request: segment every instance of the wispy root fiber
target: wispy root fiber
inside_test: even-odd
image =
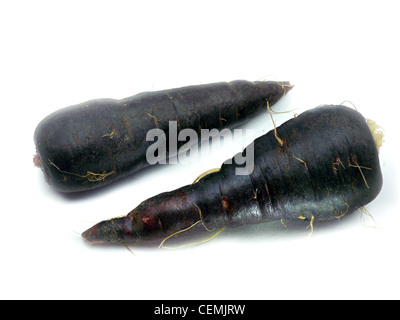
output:
[[[158,123],[160,121],[162,121],[162,119],[157,119],[157,117],[148,113],[147,114],[148,116],[154,119],[154,122],[157,128],[159,128]]]
[[[114,127],[111,132],[103,135],[102,137],[109,137],[111,139],[115,137],[113,136],[117,136],[117,133]]]
[[[209,170],[208,170],[204,172],[195,179],[192,184],[196,183],[197,182],[202,178],[207,175],[211,173],[217,172],[221,169],[219,168],[214,168]]]
[[[355,165],[350,163],[349,164],[348,163],[349,167],[353,167],[358,168],[365,184],[368,189],[369,189],[369,186],[366,179],[364,174],[362,170],[362,169],[371,170],[373,169],[367,167],[361,166],[356,162]]]
[[[370,212],[369,212],[364,206],[359,209],[360,211],[360,219],[363,226],[371,228],[379,228],[377,223]],[[374,224],[372,225],[367,225],[366,222],[365,216],[367,216],[372,220]]]
[[[281,147],[283,147],[284,143],[282,139],[278,136],[277,132],[277,128],[275,124],[269,104],[268,100],[267,102],[267,108],[269,112],[271,119],[273,123],[274,129],[275,138],[276,138]]]
[[[225,227],[218,229],[214,234],[207,238],[199,241],[185,244],[178,246],[171,247],[169,246],[165,246],[165,242],[170,239],[181,233],[185,232],[191,229],[198,224],[201,223],[207,232],[211,232],[215,231],[215,228],[211,229],[207,228],[205,224],[204,223],[202,213],[200,208],[195,204],[194,205],[197,209],[199,213],[200,219],[188,227],[186,228],[173,233],[165,238],[161,243],[159,247],[165,249],[178,249],[190,246],[197,245],[207,242],[213,239],[221,233],[225,228]]]
[[[170,247],[172,246],[165,246],[165,242],[169,239],[181,233],[185,232],[189,230],[195,226],[200,223],[202,223],[202,220],[199,220],[187,228],[178,231],[170,235],[164,239],[161,243],[159,247],[165,249],[178,249],[190,246],[197,245],[207,242],[213,239],[221,233],[225,228],[221,228],[217,230],[214,234],[207,238],[203,240],[196,242],[189,243],[178,246]],[[208,232],[212,232],[211,231],[207,229]]]
[[[314,228],[313,224],[314,224],[315,217],[312,215],[311,214],[310,222],[306,229],[310,228],[310,233],[309,231],[308,237],[309,237],[313,234]],[[303,216],[299,216],[298,219],[305,220],[307,220],[307,218]]]
[[[344,202],[344,203],[346,206],[347,207],[345,211],[344,212],[337,215],[335,215],[336,220],[337,219],[340,219],[341,218],[347,214],[349,210],[349,206],[347,202]]]
[[[307,164],[304,159],[299,158],[292,154],[292,157],[297,160],[301,162],[301,164],[302,162],[304,166],[306,171],[308,172],[308,168]]]
[[[53,162],[49,160],[48,160],[50,165],[54,167],[59,171],[66,174],[71,175],[85,179],[87,179],[87,181],[94,182],[98,182],[103,181],[109,176],[116,174],[116,173],[115,169],[109,172],[100,173],[96,173],[89,171],[84,175],[79,174],[62,170]]]

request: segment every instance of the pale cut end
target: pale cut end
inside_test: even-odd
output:
[[[380,148],[383,144],[383,139],[384,135],[383,132],[383,128],[376,123],[375,121],[368,119],[367,120],[367,124],[372,134],[378,150],[378,154],[380,150]]]
[[[42,169],[42,162],[40,157],[38,153],[36,153],[33,159],[33,162],[35,166],[41,169]]]

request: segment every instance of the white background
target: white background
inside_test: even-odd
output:
[[[38,1],[1,1],[0,6],[0,32],[1,158],[0,267],[0,298],[105,299],[346,299],[399,298],[400,275],[399,148],[399,36],[400,24],[397,1],[215,1]],[[210,157],[189,165],[163,166],[137,174],[119,184],[85,195],[71,197],[54,192],[45,182],[42,172],[33,166],[34,145],[33,132],[40,120],[59,108],[95,98],[123,98],[139,92],[236,79],[290,80],[296,87],[276,106],[275,111],[290,111],[274,116],[277,125],[305,110],[321,104],[338,104],[349,99],[365,117],[375,119],[385,130],[385,142],[380,154],[385,186],[378,198],[367,206],[377,225],[368,216],[363,226],[358,212],[334,225],[315,229],[311,238],[306,228],[293,231],[267,224],[223,232],[209,243],[177,250],[132,248],[134,255],[123,247],[98,247],[86,244],[79,234],[98,221],[127,213],[146,198],[190,183],[203,171],[216,167],[246,145],[228,146]],[[266,112],[245,125],[256,130],[256,136],[269,131],[273,126]]]

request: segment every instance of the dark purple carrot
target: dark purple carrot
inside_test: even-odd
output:
[[[349,214],[373,200],[381,190],[382,178],[378,155],[377,144],[369,127],[363,116],[355,110],[342,106],[334,106],[326,105],[307,111],[254,141],[254,171],[249,175],[236,175],[235,170],[238,166],[234,160],[231,164],[223,164],[218,172],[210,173],[195,183],[170,192],[163,193],[144,201],[126,216],[101,222],[81,234],[88,242],[99,243],[117,242],[115,243],[159,244],[165,239],[200,222],[208,229],[230,227],[267,221],[300,219],[312,222],[333,220]]]
[[[74,192],[94,189],[119,179],[148,166],[146,151],[153,142],[145,140],[149,130],[156,128],[164,130],[168,142],[169,121],[176,121],[178,134],[182,129],[189,128],[194,129],[198,134],[202,129],[223,128],[231,128],[238,125],[258,111],[265,108],[268,100],[270,105],[274,104],[293,87],[287,82],[261,81],[251,82],[239,80],[227,83],[220,83],[192,86],[168,90],[141,93],[121,100],[107,99],[94,100],[62,109],[51,114],[41,121],[35,131],[34,138],[38,154],[34,159],[35,164],[41,167],[48,183],[60,192]],[[185,142],[178,142],[178,148]]]

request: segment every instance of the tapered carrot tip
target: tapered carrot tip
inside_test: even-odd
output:
[[[130,220],[129,216],[115,218],[99,222],[84,232],[82,233],[82,237],[89,242],[97,244],[100,243],[119,243],[122,241],[127,239],[130,240],[133,238],[129,224]]]
[[[288,81],[284,81],[282,82],[281,82],[284,87],[285,91],[285,93],[286,93],[291,90],[294,86],[294,84],[292,84]]]
[[[102,243],[101,237],[99,235],[99,231],[98,224],[95,225],[84,232],[83,232],[81,236],[86,240],[91,243]]]

